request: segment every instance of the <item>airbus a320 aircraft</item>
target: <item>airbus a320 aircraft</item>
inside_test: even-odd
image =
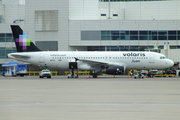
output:
[[[140,70],[145,69],[147,70],[152,69],[162,69],[170,67],[174,65],[174,62],[166,57],[165,55],[158,53],[153,52],[127,51],[109,52],[105,51],[103,52],[81,51],[42,51],[38,48],[35,45],[31,40],[23,31],[18,25],[11,25],[11,27],[15,42],[17,50],[17,53],[12,53],[8,54],[8,57],[16,60],[25,62],[40,66],[46,66],[52,68],[57,68],[66,70],[70,68],[70,64],[73,65],[74,69],[83,70],[92,70],[94,71],[92,75],[95,79],[97,77],[98,73],[102,73],[114,75],[124,74],[127,68],[127,70],[134,69]]]

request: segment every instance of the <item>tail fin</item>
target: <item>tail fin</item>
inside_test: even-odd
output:
[[[40,49],[35,46],[35,45],[31,40],[21,28],[17,25],[11,25],[11,27],[14,38],[16,46],[17,52],[30,52],[41,51]]]

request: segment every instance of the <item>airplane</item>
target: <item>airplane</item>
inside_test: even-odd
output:
[[[127,70],[133,69],[140,70],[161,69],[172,67],[175,63],[164,55],[159,53],[147,51],[142,51],[144,52],[138,51],[92,51],[41,51],[18,25],[11,25],[11,27],[16,46],[17,50],[17,53],[12,53],[8,54],[9,58],[28,63],[30,63],[35,65],[44,67],[45,66],[51,68],[57,68],[63,70],[71,69],[73,66],[74,68],[72,69],[84,70],[89,70],[94,71],[90,74],[95,78],[100,74],[104,73],[107,74],[116,75],[125,74],[126,69]]]

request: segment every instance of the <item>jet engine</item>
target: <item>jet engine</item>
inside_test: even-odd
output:
[[[109,67],[103,70],[103,73],[107,74],[116,75],[120,75],[125,73],[125,67],[123,66],[113,66]]]

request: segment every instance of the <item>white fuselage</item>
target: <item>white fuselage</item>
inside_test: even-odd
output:
[[[161,69],[170,67],[175,63],[171,60],[166,58],[163,54],[151,52],[131,52],[133,51],[125,52],[106,52],[108,51],[100,52],[92,52],[82,51],[84,52],[78,51],[44,51],[40,52],[30,52],[12,53],[8,54],[8,57],[14,59],[25,62],[40,66],[46,66],[50,68],[69,69],[69,62],[75,62],[75,58],[80,59],[76,62],[78,62],[78,69],[85,70],[89,70],[94,69],[99,67],[97,66],[93,66],[83,62],[83,60],[86,60],[94,62],[101,62],[116,64],[127,67],[125,68],[128,69]],[[26,56],[29,58],[24,58],[24,56]]]

